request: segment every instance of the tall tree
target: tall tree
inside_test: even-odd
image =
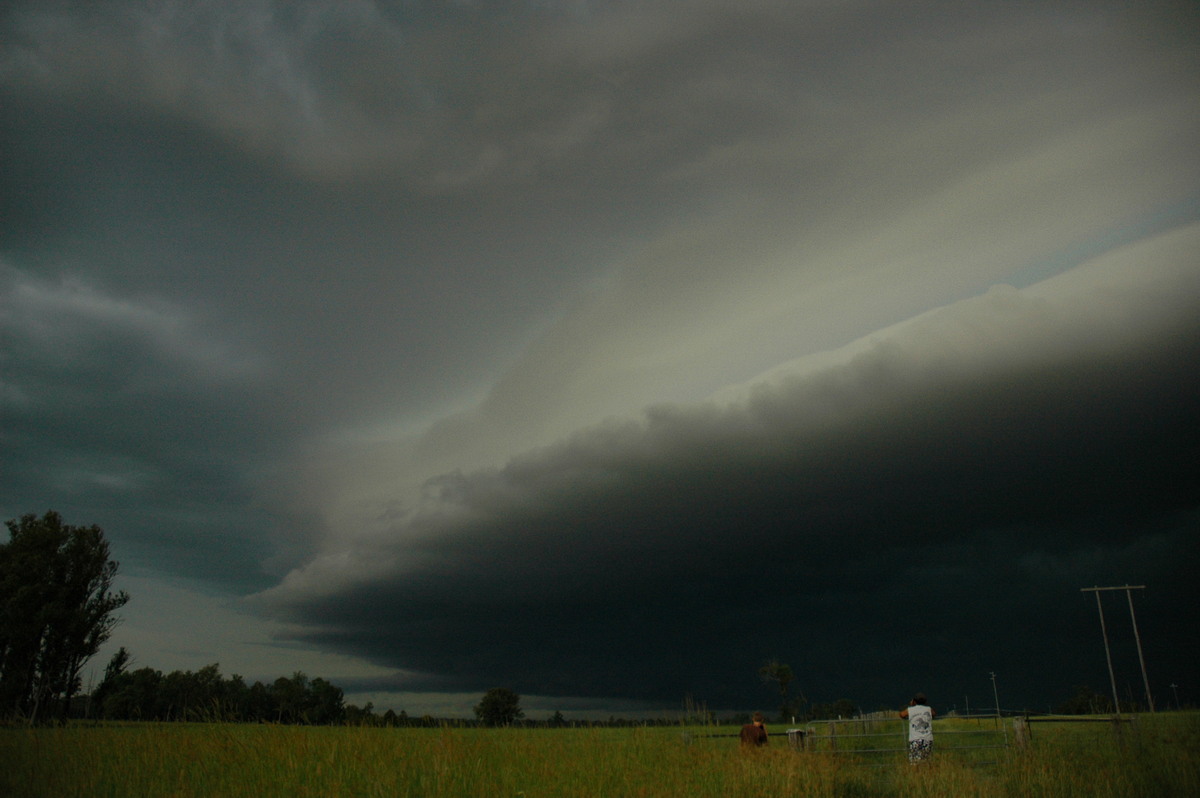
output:
[[[479,721],[489,726],[510,725],[516,720],[524,717],[524,712],[520,709],[519,702],[520,698],[518,694],[507,688],[492,688],[483,697],[480,703],[474,707],[474,711]]]
[[[85,663],[109,637],[117,619],[112,614],[129,600],[125,591],[111,591],[119,564],[109,559],[109,546],[99,526],[80,527],[64,524],[59,514],[49,510],[42,518],[30,514],[5,522],[11,537],[0,549],[0,716],[22,716],[34,720],[47,714],[56,701],[64,718],[80,685],[79,673]]]

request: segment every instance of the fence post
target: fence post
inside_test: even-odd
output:
[[[1014,742],[1018,748],[1028,748],[1030,741],[1030,729],[1025,717],[1014,717],[1013,722]]]

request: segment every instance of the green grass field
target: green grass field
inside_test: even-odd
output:
[[[987,763],[952,751],[951,735],[942,733],[935,761],[917,768],[896,759],[880,761],[844,750],[795,752],[778,733],[767,750],[741,751],[735,738],[711,736],[731,729],[666,727],[611,729],[404,729],[197,724],[122,724],[0,729],[0,796],[73,796],[205,796],[530,796],[1113,796],[1200,796],[1200,713],[1143,715],[1117,735],[1110,724],[1036,724],[1029,748],[990,751]],[[944,721],[934,731],[952,732],[955,722]]]

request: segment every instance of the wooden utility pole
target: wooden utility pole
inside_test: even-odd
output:
[[[1126,585],[1122,586],[1083,588],[1081,592],[1095,592],[1104,643],[1114,703],[1114,712],[1119,716],[1119,700],[1100,596],[1101,591],[1124,590],[1127,594],[1134,634],[1145,691],[1147,703],[1150,713],[1155,711],[1154,705],[1146,670],[1145,663],[1132,600],[1132,590],[1139,589],[1146,589],[1144,585],[1137,586]]]
[[[1155,713],[1155,708],[1149,683],[1138,629],[1132,599],[1132,591],[1133,587],[1127,586],[1126,591],[1131,617],[1132,626],[1134,634],[1148,707],[1151,713]],[[1135,589],[1144,589],[1144,586],[1139,586]]]

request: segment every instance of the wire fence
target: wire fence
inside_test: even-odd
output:
[[[812,722],[786,730],[788,745],[795,751],[857,757],[874,765],[906,761],[908,750],[908,721],[897,718],[866,717]],[[1011,719],[1007,721],[999,715],[975,715],[934,720],[934,756],[976,765],[994,764],[1002,753],[1010,747],[1014,738]]]

